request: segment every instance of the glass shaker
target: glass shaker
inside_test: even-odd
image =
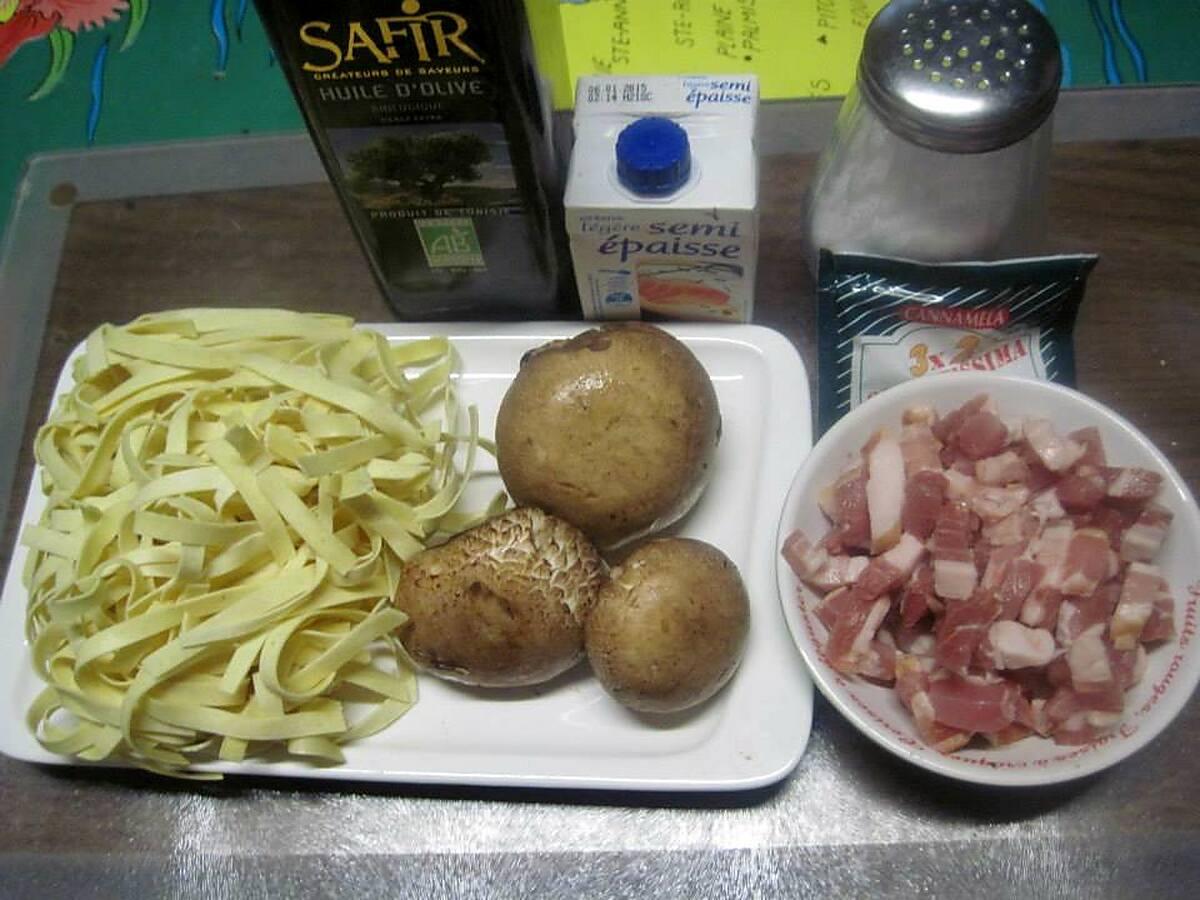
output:
[[[1047,19],[1025,0],[892,0],[871,22],[866,32],[855,84],[843,103],[831,142],[821,156],[806,202],[806,239],[812,268],[819,248],[902,257],[931,262],[992,259],[1032,255],[1040,252],[1045,232],[1045,192],[1053,110],[1062,74],[1058,39]]]

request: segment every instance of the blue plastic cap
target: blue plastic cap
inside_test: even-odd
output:
[[[650,117],[637,120],[624,128],[619,135],[616,144],[617,174],[621,184],[635,194],[646,196],[663,196],[674,192],[687,182],[691,171],[690,147],[686,131],[672,119],[659,117]]]

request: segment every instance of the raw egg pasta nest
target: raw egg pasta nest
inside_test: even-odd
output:
[[[415,674],[394,632],[407,618],[390,604],[400,566],[435,537],[470,526],[476,519],[454,511],[479,446],[476,411],[468,409],[469,434],[459,438],[453,348],[444,337],[395,344],[343,317],[272,310],[187,310],[143,316],[125,327],[104,325],[89,336],[73,367],[74,384],[38,433],[35,447],[48,504],[39,524],[26,526],[21,540],[30,549],[23,579],[29,594],[26,629],[36,671],[47,685],[28,710],[27,723],[46,749],[92,761],[115,758],[154,770],[217,777],[192,768],[195,763],[275,753],[331,764],[344,761],[340,744],[378,732],[404,714],[416,700]]]

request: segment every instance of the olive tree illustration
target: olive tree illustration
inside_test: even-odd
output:
[[[452,181],[464,182],[477,181],[481,176],[478,166],[490,159],[487,144],[478,136],[466,133],[435,133],[416,137],[390,137],[377,139],[348,155],[349,181],[353,188],[361,190],[378,181],[408,191],[415,191],[424,203],[432,205],[440,198],[446,185]]]

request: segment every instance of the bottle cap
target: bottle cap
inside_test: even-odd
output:
[[[894,0],[876,15],[867,29],[858,69],[858,87],[889,129],[912,142],[940,152],[971,153],[998,150],[1029,135],[1049,117],[1057,99],[1063,69],[1059,43],[1051,23],[1027,0],[958,0],[952,3],[929,0]]]
[[[691,171],[690,147],[686,131],[676,121],[661,117],[640,118],[624,128],[619,135],[616,144],[617,173],[620,184],[635,194],[646,196],[663,196],[674,192],[687,182]]]

